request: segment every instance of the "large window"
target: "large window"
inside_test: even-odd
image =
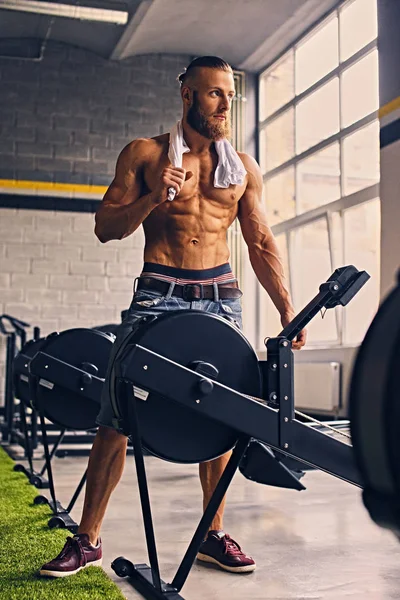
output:
[[[344,3],[319,25],[261,74],[259,80],[259,157],[264,179],[264,200],[268,218],[280,250],[296,310],[300,310],[318,292],[318,286],[338,267],[349,263],[370,273],[371,279],[345,310],[330,310],[321,318],[316,317],[309,325],[309,344],[327,346],[360,343],[377,307],[379,296],[380,205],[379,200],[379,125],[377,120],[378,98],[377,13],[376,0],[351,0]],[[260,347],[265,336],[276,335],[280,330],[279,315],[260,285],[259,319]]]

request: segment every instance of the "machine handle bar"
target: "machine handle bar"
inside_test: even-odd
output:
[[[5,334],[9,333],[5,326],[4,321],[8,321],[13,328],[16,332],[20,332],[29,327],[31,325],[23,321],[7,314],[3,314],[0,318],[0,329],[1,333]]]
[[[281,332],[278,337],[284,337],[289,340],[293,340],[297,335],[311,320],[322,308],[332,308],[340,304],[344,306],[347,304],[368,280],[371,276],[365,271],[358,271],[353,265],[337,268],[326,282],[322,283],[319,288],[319,292],[306,306]]]

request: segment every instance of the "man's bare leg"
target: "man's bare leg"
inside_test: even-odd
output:
[[[219,480],[232,453],[230,450],[229,452],[213,460],[199,464],[199,472],[203,493],[203,510],[205,510]],[[211,530],[223,530],[223,516],[226,498],[225,496],[224,496],[209,528]]]
[[[85,498],[81,522],[77,533],[87,533],[91,543],[96,545],[99,535],[101,526],[111,494],[121,478],[125,463],[127,443],[127,438],[113,429],[100,426],[96,435],[89,459]]]

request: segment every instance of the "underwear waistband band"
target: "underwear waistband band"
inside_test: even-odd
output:
[[[190,269],[184,269],[172,267],[155,263],[149,263],[145,262],[140,277],[152,277],[166,281],[173,282],[183,285],[193,283],[201,283],[205,284],[233,282],[237,280],[233,274],[229,262],[213,268],[200,270]]]

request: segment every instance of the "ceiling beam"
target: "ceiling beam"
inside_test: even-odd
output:
[[[126,50],[134,35],[143,21],[154,0],[142,0],[136,11],[126,27],[116,46],[115,47],[110,56],[110,60],[120,60],[126,57]]]

